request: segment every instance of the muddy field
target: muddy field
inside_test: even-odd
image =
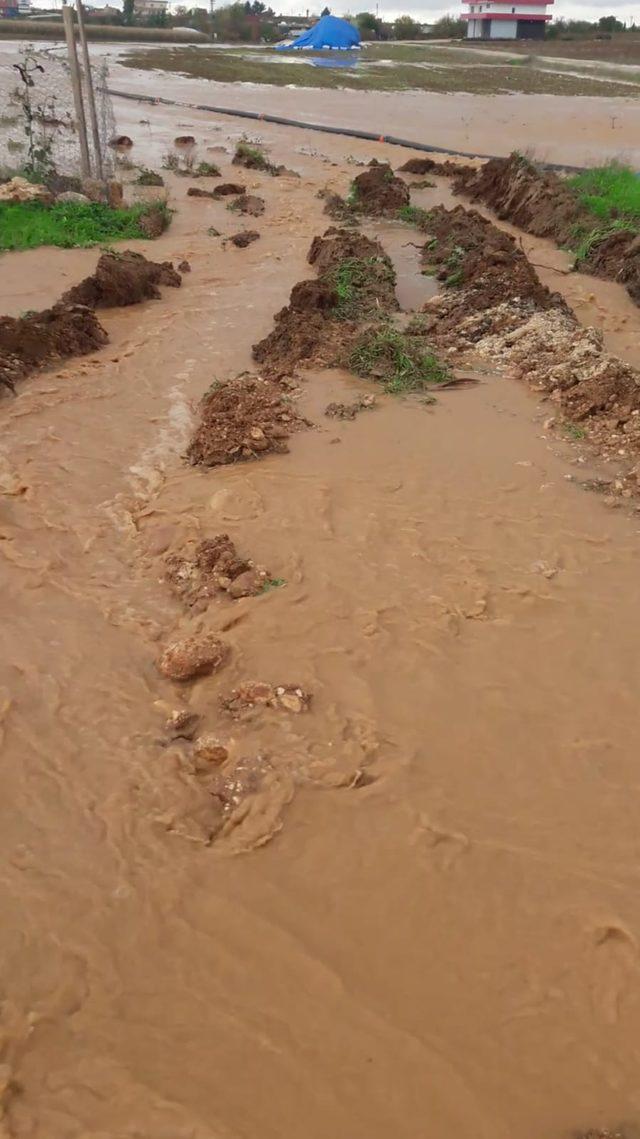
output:
[[[0,394],[0,548],[5,616],[0,628],[1,856],[0,1135],[9,1139],[299,1139],[417,1139],[636,1138],[640,1124],[636,765],[640,742],[637,718],[639,309],[621,282],[569,271],[570,257],[553,241],[495,216],[485,202],[456,194],[451,175],[395,172],[410,151],[261,125],[259,140],[278,175],[232,164],[243,123],[177,109],[129,105],[118,127],[134,139],[132,159],[158,169],[175,136],[194,135],[198,158],[218,164],[221,176],[193,180],[163,170],[175,214],[169,231],[119,257],[63,249],[6,254],[0,264],[1,329],[25,342],[59,303],[101,332],[75,359],[33,359]],[[244,218],[214,188],[232,182],[265,208]],[[242,222],[259,240],[232,244]]]

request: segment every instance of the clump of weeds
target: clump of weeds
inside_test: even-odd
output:
[[[363,377],[376,379],[383,384],[386,391],[393,394],[403,394],[424,391],[450,380],[450,372],[425,345],[421,338],[399,330],[387,323],[366,329],[349,354],[348,366],[356,374]]]

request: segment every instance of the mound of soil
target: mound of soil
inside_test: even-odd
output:
[[[474,167],[459,164],[446,160],[439,162],[429,158],[411,158],[398,168],[398,172],[419,175],[430,173],[447,176],[470,177],[475,171]]]
[[[616,281],[625,285],[632,299],[640,306],[640,235],[626,230],[620,230],[592,246],[586,258],[580,263],[580,267],[597,276]]]
[[[257,147],[245,146],[241,144],[237,148],[232,161],[233,165],[241,166],[247,169],[261,171],[277,177],[286,170],[283,166],[277,166],[269,161]]]
[[[461,193],[494,209],[498,217],[506,219],[528,232],[544,237],[550,237],[562,244],[566,243],[574,226],[584,215],[572,191],[554,172],[541,170],[522,156],[513,154],[507,158],[490,159],[479,170],[462,172],[454,183],[454,192]]]
[[[126,306],[139,303],[147,299],[157,299],[161,296],[158,285],[177,287],[181,285],[182,278],[170,262],[156,263],[133,251],[103,253],[99,259],[94,273],[62,295],[62,303],[84,305],[92,308]]]
[[[546,308],[565,305],[558,294],[553,294],[541,283],[526,256],[510,235],[503,232],[476,211],[457,207],[450,211],[439,205],[429,212],[427,240],[422,250],[422,260],[426,271],[432,272],[451,289],[460,290],[460,305],[451,300],[447,307],[455,325],[457,311],[465,315],[471,310],[484,310],[511,299],[517,298],[528,301],[535,307]]]
[[[280,389],[265,379],[250,375],[243,375],[216,387],[204,397],[201,407],[201,419],[187,451],[187,457],[192,464],[200,464],[210,467],[255,459],[272,452],[287,452],[288,435],[308,425],[308,421],[299,416],[285,399]]]
[[[222,196],[215,191],[203,189],[199,187],[189,187],[187,191],[187,196],[195,198],[206,198],[214,200]]]
[[[279,378],[291,374],[298,365],[315,363],[324,366],[335,364],[357,332],[357,321],[399,309],[395,291],[395,275],[392,264],[379,243],[352,231],[330,227],[322,237],[314,237],[307,259],[322,273],[318,280],[304,280],[295,285],[291,293],[289,305],[276,314],[274,331],[253,347],[253,355],[269,375]]]
[[[265,210],[265,203],[263,199],[258,196],[249,194],[242,194],[233,202],[229,208],[238,213],[251,216],[261,216]]]
[[[256,231],[252,231],[242,231],[230,236],[227,240],[237,248],[245,248],[260,238],[260,234]]]
[[[60,302],[51,308],[19,318],[6,317],[0,318],[0,384],[14,390],[16,381],[25,377],[40,367],[55,360],[86,354],[102,346],[109,339],[92,309],[79,305]]]
[[[395,216],[400,208],[410,203],[410,191],[408,185],[394,174],[388,163],[374,163],[356,177],[353,184],[355,200],[358,210],[374,216]]]
[[[216,187],[214,191],[211,192],[211,196],[217,199],[226,196],[236,196],[246,194],[246,188],[243,184],[229,183],[223,183]]]
[[[153,239],[158,238],[167,229],[170,222],[171,214],[165,209],[152,204],[147,211],[140,215],[138,222],[146,237]]]
[[[269,578],[268,571],[239,555],[234,544],[227,534],[221,534],[199,543],[191,556],[169,554],[166,560],[166,580],[189,606],[204,607],[209,600],[221,592],[226,592],[234,599],[259,594]]]

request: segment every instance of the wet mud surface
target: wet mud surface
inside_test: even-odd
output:
[[[300,180],[254,173],[247,188],[267,202],[260,241],[237,254],[205,233],[229,221],[225,203],[191,201],[181,179],[169,179],[177,216],[148,256],[192,265],[188,276],[157,303],[104,311],[109,344],[89,357],[54,366],[1,402],[0,514],[4,604],[0,681],[3,1002],[0,1011],[1,1125],[10,1139],[145,1135],[149,1139],[213,1139],[219,1136],[416,1138],[427,1126],[434,1139],[635,1134],[640,1014],[636,823],[638,526],[633,499],[617,510],[579,484],[618,471],[618,451],[599,467],[579,440],[561,442],[552,425],[555,369],[572,366],[568,339],[559,340],[550,378],[549,328],[572,335],[583,365],[621,349],[634,367],[634,315],[621,286],[580,275],[532,281],[512,247],[481,231],[494,260],[484,264],[472,245],[476,222],[451,222],[451,235],[470,244],[463,277],[413,314],[398,311],[398,295],[422,296],[421,253],[386,261],[391,220],[372,221],[366,237],[327,234],[319,188],[346,195],[353,171],[338,140],[329,161],[297,152],[298,138],[271,148],[272,160],[300,170]],[[343,370],[297,364],[294,383],[268,380],[250,351],[281,326],[358,329],[378,307],[390,321],[435,320],[437,351],[482,382],[440,393],[435,406],[389,396]],[[22,254],[5,259],[11,302],[43,310],[96,265],[83,251],[55,251],[48,261]],[[374,262],[374,285],[356,284],[348,320],[328,316],[344,283],[344,262]],[[376,414],[325,420],[328,403],[351,407],[376,392]],[[171,114],[158,129],[157,147],[197,126]],[[233,597],[231,586],[262,566],[268,587]],[[491,307],[460,302],[489,273]],[[528,238],[529,260],[552,264],[553,246]],[[571,321],[590,305],[600,316],[595,336]],[[440,186],[419,192],[425,208],[452,204]],[[227,123],[205,141],[228,139],[227,177],[235,141]],[[425,246],[430,234],[405,225],[403,241]],[[444,218],[438,240],[451,257]],[[522,296],[502,292],[510,275]]]

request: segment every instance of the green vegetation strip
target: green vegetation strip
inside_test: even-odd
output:
[[[390,325],[383,325],[367,330],[349,355],[348,366],[356,374],[363,377],[372,377],[382,382],[386,391],[395,394],[425,391],[435,385],[447,382],[451,377],[447,369],[425,345],[422,339],[397,330]]]
[[[640,229],[640,174],[621,164],[612,163],[607,165],[590,169],[570,178],[568,183],[577,195],[579,203],[596,217],[604,222],[617,221],[628,221]]]
[[[149,237],[142,222],[143,215],[149,215],[150,208],[147,203],[117,210],[101,203],[57,203],[50,207],[34,202],[13,204],[0,203],[0,251],[29,249],[47,245],[65,248],[93,246],[114,241]],[[165,207],[157,206],[152,208],[167,212]]]

